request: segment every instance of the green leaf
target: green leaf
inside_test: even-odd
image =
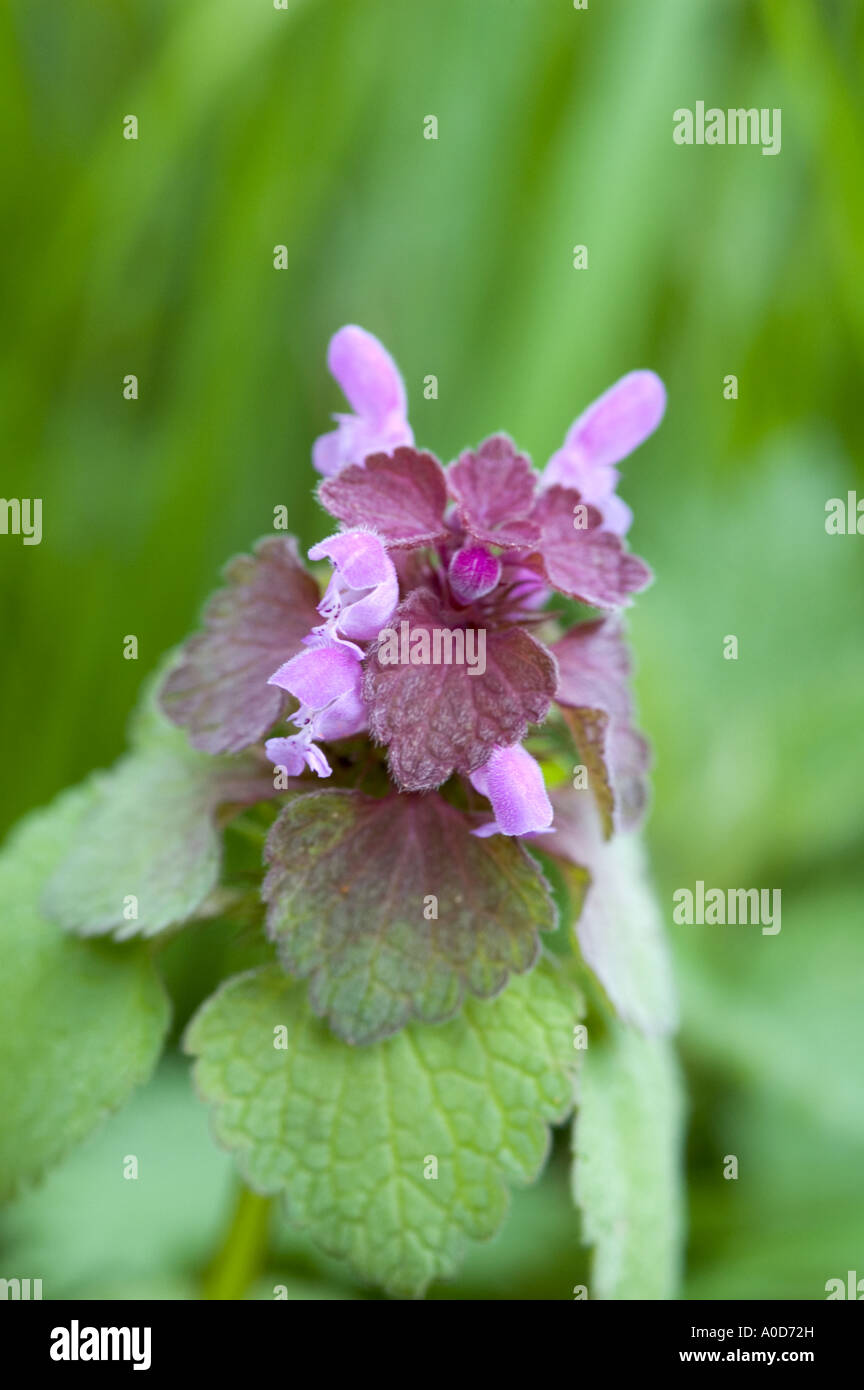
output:
[[[268,839],[266,857],[271,867],[262,892],[269,905],[268,926],[286,970],[300,978],[310,978],[310,1006],[347,1042],[370,1043],[395,1032],[413,1018],[438,1023],[457,1013],[466,993],[488,998],[502,991],[510,975],[531,969],[539,953],[538,930],[555,928],[555,909],[539,868],[514,839],[501,836],[477,839],[464,815],[437,795],[396,795],[378,799],[350,791],[336,790],[297,796],[284,808]]]
[[[527,1184],[539,1174],[549,1146],[548,1124],[563,1119],[572,1107],[574,1069],[580,1054],[573,1047],[573,1030],[582,1004],[568,975],[545,960],[530,976],[516,979],[496,1002],[468,1001],[460,1017],[438,1028],[409,1026],[395,1037],[367,1048],[348,1048],[312,1015],[301,988],[272,966],[230,980],[198,1013],[187,1031],[186,1048],[198,1058],[194,1071],[200,1094],[213,1105],[215,1134],[235,1154],[244,1179],[259,1193],[285,1193],[288,1216],[328,1253],[346,1259],[359,1276],[400,1296],[417,1296],[432,1278],[453,1274],[468,1239],[488,1239],[503,1221],[508,1205],[508,1184]]]
[[[148,1078],[160,1051],[168,1020],[168,1002],[151,960],[140,945],[121,949],[69,939],[37,907],[44,881],[93,800],[94,791],[88,784],[65,794],[48,809],[32,814],[13,833],[0,856],[0,955],[3,961],[3,1018],[0,1046],[0,1200],[11,1196],[23,1183],[36,1178],[126,1098],[134,1087]]]
[[[170,723],[155,706],[152,683],[133,722],[133,750],[109,771],[92,778],[92,804],[45,890],[45,912],[66,929],[85,936],[112,933],[117,941],[137,935],[148,937],[191,918],[219,882],[222,848],[217,812],[221,805],[250,803],[273,793],[272,780],[251,757],[213,757],[191,749],[186,734]]]
[[[579,1088],[579,1109],[574,1124],[573,1196],[582,1210],[584,1240],[595,1247],[589,1296],[595,1299],[674,1299],[679,1276],[682,1223],[681,1182],[681,1105],[679,1076],[672,1045],[667,1038],[651,1038],[612,1022],[607,1036],[595,1039],[591,1033],[584,1055]]]

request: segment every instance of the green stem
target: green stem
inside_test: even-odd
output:
[[[202,1298],[209,1300],[242,1300],[249,1287],[260,1272],[267,1250],[271,1199],[260,1196],[244,1186],[239,1191],[233,1214],[223,1242],[202,1276]]]

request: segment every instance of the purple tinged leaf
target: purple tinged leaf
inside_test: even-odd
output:
[[[528,518],[534,502],[537,477],[527,457],[519,453],[507,435],[496,435],[482,443],[477,450],[464,453],[447,471],[448,486],[457,503],[461,522],[467,532],[478,541],[507,548],[530,548],[538,538],[538,526]]]
[[[556,485],[541,493],[532,515],[540,530],[539,551],[549,583],[559,591],[593,607],[616,608],[629,604],[631,594],[643,589],[652,581],[651,571],[642,560],[626,551],[618,537],[603,529],[601,513],[594,507],[585,505],[577,491]],[[576,512],[577,506],[585,508],[584,512]],[[573,525],[584,520],[585,526]]]
[[[351,528],[367,528],[374,531],[392,547],[411,548],[428,546],[446,538],[448,531],[444,523],[447,495],[445,474],[432,454],[404,447],[396,449],[391,455],[379,453],[367,458],[364,466],[350,466],[342,469],[337,476],[325,480],[319,487],[319,500],[332,515]]]
[[[612,836],[615,824],[615,795],[613,790],[609,744],[609,715],[602,710],[589,707],[562,707],[562,714],[571,733],[583,766],[586,770],[589,789],[588,795],[593,795],[606,837]]]
[[[629,685],[632,664],[620,624],[615,618],[579,624],[551,649],[559,664],[559,682],[556,698],[563,711],[586,766],[607,836],[615,824],[622,829],[633,829],[642,819],[648,798],[646,775],[651,763],[648,742],[631,726],[633,713]]]
[[[559,682],[556,699],[563,704],[601,709],[625,720],[629,719],[631,706],[628,684],[631,674],[631,661],[620,620],[613,617],[578,624],[554,645],[554,650],[559,663]]]
[[[469,774],[486,763],[495,748],[520,741],[530,724],[543,722],[557,686],[557,666],[549,651],[521,628],[482,631],[464,639],[466,653],[473,642],[475,657],[484,643],[485,671],[473,675],[470,664],[415,664],[400,660],[391,665],[383,641],[372,647],[365,661],[364,690],[371,734],[377,742],[387,745],[390,771],[399,788],[410,791],[429,790],[442,784],[454,771]],[[403,655],[421,654],[424,641],[430,654],[435,652],[435,634],[447,634],[465,626],[465,619],[443,608],[430,590],[415,590],[396,610],[389,624]]]
[[[185,733],[166,720],[154,702],[159,675],[146,690],[132,725],[132,750],[108,771],[93,775],[88,784],[88,806],[43,894],[46,910],[63,928],[87,936],[113,934],[117,940],[153,935],[201,915],[220,878],[222,827],[240,807],[273,797],[272,775],[255,753],[232,758],[208,756],[191,748]]]
[[[204,612],[204,631],[184,643],[179,664],[170,672],[161,691],[160,702],[165,714],[175,723],[188,729],[193,746],[208,753],[237,752],[260,739],[280,717],[286,705],[285,693],[267,682],[276,667],[301,649],[303,640],[318,620],[318,587],[300,563],[294,538],[275,536],[259,541],[253,555],[240,555],[231,560],[224,571],[227,586],[212,596]]]
[[[328,790],[294,798],[283,810],[269,835],[265,857],[270,867],[264,885],[268,927],[286,971],[310,982],[310,1005],[344,1041],[364,1045],[393,1034],[412,1019],[436,1024],[454,1016],[468,993],[487,999],[502,991],[511,973],[524,973],[535,964],[539,950],[538,930],[554,929],[556,915],[542,874],[517,841],[501,837],[478,841],[464,815],[437,795],[372,798],[353,791]]]

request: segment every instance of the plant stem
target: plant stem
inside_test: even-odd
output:
[[[232,1217],[221,1246],[205,1270],[202,1279],[202,1298],[209,1300],[241,1300],[260,1271],[267,1248],[271,1200],[240,1186]]]

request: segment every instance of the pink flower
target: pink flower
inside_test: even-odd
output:
[[[470,779],[474,788],[490,800],[495,819],[474,830],[473,834],[484,838],[497,833],[513,836],[548,832],[552,828],[553,809],[546,790],[540,765],[519,743],[507,748],[496,748],[486,764],[471,774]]]
[[[355,414],[336,414],[337,429],[318,438],[313,447],[313,462],[316,469],[325,476],[331,476],[350,463],[361,465],[367,456],[377,453],[389,453],[399,445],[413,445],[413,434],[407,419],[407,403],[403,381],[394,361],[376,337],[354,325],[348,325],[339,330],[330,341],[328,352],[328,368],[341,387]]]
[[[632,521],[632,511],[615,493],[619,477],[615,465],[635,450],[658,426],[665,412],[666,394],[662,381],[650,370],[638,370],[624,376],[583,412],[570,427],[562,447],[550,459],[543,474],[542,486],[547,487],[557,483],[578,490],[584,502],[594,505],[602,513],[604,528],[619,535],[625,535]]]
[[[308,647],[277,670],[268,680],[268,684],[278,686],[299,700],[300,706],[290,717],[300,732],[287,738],[269,739],[265,746],[268,757],[277,765],[285,767],[288,775],[297,775],[306,764],[320,776],[330,776],[331,769],[324,754],[313,740],[334,741],[363,731],[366,726],[366,711],[361,692],[361,665],[363,654],[359,647],[320,633]]]
[[[191,640],[167,687],[167,712],[210,751],[238,751],[267,736],[293,696],[295,734],[266,740],[267,755],[295,777],[307,766],[322,778],[331,775],[323,744],[364,733],[386,754],[390,780],[398,793],[431,793],[455,776],[468,779],[491,803],[493,819],[474,833],[528,836],[550,832],[553,812],[539,765],[522,745],[531,727],[544,724],[554,701],[587,767],[606,831],[634,826],[644,812],[649,749],[632,724],[626,645],[615,615],[652,581],[651,571],[623,542],[631,512],[616,495],[617,464],[657,427],[665,409],[665,388],[652,371],[633,371],[579,416],[541,476],[507,435],[495,434],[444,467],[434,455],[413,445],[403,382],[391,357],[372,335],[350,324],[332,338],[327,361],[353,409],[314,445],[319,501],[344,529],[310,548],[310,559],[331,561],[333,571],[322,599],[314,579],[302,571],[293,542],[273,539],[228,566],[228,585],[208,607],[205,633]],[[555,592],[605,614],[561,632],[566,605],[543,611]]]
[[[398,601],[399,587],[395,568],[381,540],[370,532],[355,530],[334,535],[316,544],[308,553],[311,560],[328,558],[334,566],[334,571],[319,607],[328,628],[356,641],[373,640],[390,617]]]

